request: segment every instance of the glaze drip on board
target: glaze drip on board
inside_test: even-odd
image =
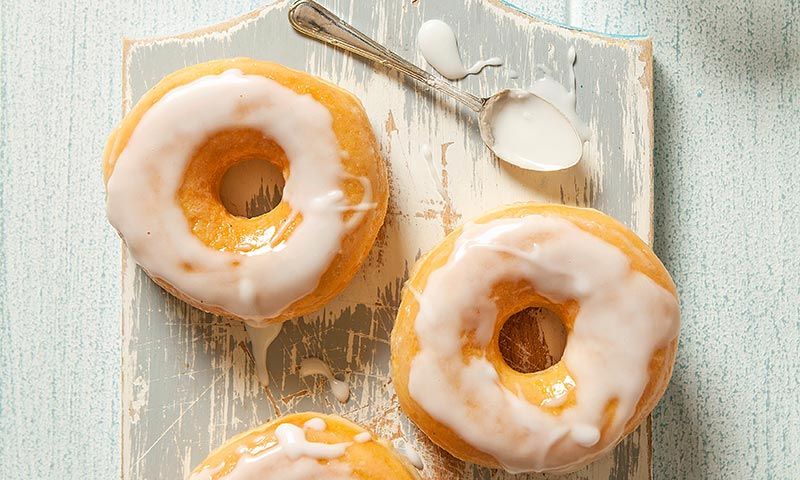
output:
[[[403,440],[400,445],[395,445],[395,450],[401,455],[416,469],[421,470],[424,468],[424,463],[421,456],[417,450],[407,441]]]
[[[412,398],[429,415],[452,430],[467,443],[497,459],[510,472],[561,471],[581,464],[585,458],[612,448],[622,436],[649,379],[648,366],[655,351],[676,339],[679,323],[678,302],[672,294],[643,274],[631,269],[629,259],[618,248],[557,217],[531,215],[523,218],[495,220],[482,224],[468,224],[460,235],[446,264],[431,273],[422,292],[409,289],[420,304],[414,326],[420,350],[411,361],[408,388]],[[574,300],[580,305],[561,360],[574,380],[575,403],[557,416],[501,385],[495,366],[479,354],[466,358],[461,355],[467,338],[476,349],[486,348],[492,338],[498,310],[491,296],[492,286],[508,280],[534,284],[537,292],[556,304]],[[616,401],[614,418],[606,418],[605,411],[611,401]],[[550,392],[569,387],[561,384],[550,386]],[[462,282],[463,278],[481,278],[480,282]]]
[[[347,402],[350,394],[350,389],[347,382],[336,379],[328,365],[318,358],[307,358],[301,361],[299,375],[302,377],[317,375],[321,375],[325,377],[335,398],[341,403]]]
[[[503,64],[502,60],[498,57],[493,57],[478,61],[469,68],[464,66],[458,46],[456,35],[448,24],[440,20],[427,20],[421,27],[417,36],[417,43],[420,50],[427,63],[448,80],[460,80],[467,76],[479,73],[487,66],[499,66]]]
[[[268,386],[270,382],[269,378],[268,363],[267,356],[269,347],[282,330],[283,323],[271,324],[264,327],[255,327],[251,325],[245,324],[246,331],[250,339],[252,352],[257,373],[260,383],[264,386]]]
[[[246,75],[238,70],[230,70],[218,75],[207,76],[171,90],[145,112],[120,155],[107,185],[107,210],[110,221],[123,237],[134,259],[152,276],[162,279],[187,296],[212,307],[223,309],[257,326],[264,326],[266,319],[279,315],[284,309],[316,288],[321,277],[339,251],[343,237],[361,218],[360,212],[372,208],[369,185],[365,185],[363,198],[359,205],[349,206],[341,183],[349,177],[341,165],[342,150],[333,131],[331,112],[308,95],[301,95],[261,75]],[[217,131],[246,127],[259,131],[280,145],[289,160],[291,173],[285,184],[283,198],[292,207],[292,215],[302,215],[303,220],[295,226],[290,237],[276,246],[271,242],[244,255],[210,248],[193,234],[176,199],[187,165],[197,148]],[[357,211],[349,220],[344,221],[344,212]],[[260,234],[274,239],[277,232],[267,231]],[[272,272],[294,272],[275,276]]]

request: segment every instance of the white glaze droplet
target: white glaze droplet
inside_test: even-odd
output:
[[[257,375],[261,384],[264,386],[269,386],[268,362],[267,357],[269,347],[282,330],[283,323],[276,323],[260,328],[245,324],[246,330],[250,339]]]
[[[467,69],[467,75],[473,75],[481,72],[485,67],[490,66],[500,66],[503,64],[502,60],[498,57],[491,57],[484,60],[480,60]]]
[[[418,33],[417,40],[420,51],[427,62],[438,72],[443,76],[451,80],[458,80],[470,75],[477,74],[487,66],[502,66],[502,59],[494,57],[476,62],[473,66],[467,68],[463,65],[455,34],[450,26],[441,20],[428,20],[421,27]]]
[[[407,441],[402,441],[401,444],[395,444],[395,450],[408,460],[408,462],[418,470],[422,470],[424,467],[424,463],[420,455],[417,450],[412,447]]]
[[[317,417],[310,419],[304,423],[303,428],[318,431],[323,431],[327,428],[326,423],[322,418]]]
[[[361,432],[355,435],[353,440],[357,443],[362,444],[368,442],[372,440],[372,436],[369,432],[365,431],[366,432]]]
[[[107,209],[109,220],[123,237],[135,260],[151,275],[162,279],[196,302],[231,313],[257,326],[264,326],[266,319],[277,317],[286,307],[315,290],[321,277],[340,250],[342,238],[364,215],[356,214],[345,223],[343,212],[353,209],[358,213],[373,206],[368,187],[358,207],[350,206],[341,183],[350,177],[341,165],[341,148],[333,129],[333,119],[327,108],[308,95],[301,95],[261,75],[247,75],[235,69],[218,75],[206,76],[170,91],[144,113],[118,158],[107,184]],[[191,230],[176,197],[188,163],[198,148],[217,132],[241,128],[258,130],[280,145],[288,158],[291,172],[284,187],[283,200],[292,207],[293,215],[301,214],[303,218],[286,241],[274,246],[269,240],[276,238],[274,228],[252,234],[255,242],[245,254],[217,250],[205,245]]]
[[[302,377],[313,375],[322,375],[327,379],[334,397],[341,403],[345,403],[349,397],[349,386],[346,382],[338,380],[334,377],[330,368],[325,362],[317,358],[308,358],[301,361],[299,375]]]
[[[587,448],[595,445],[600,439],[600,432],[598,428],[593,425],[578,424],[571,426],[570,435],[571,437],[577,444]]]
[[[410,395],[427,414],[441,422],[474,448],[492,455],[510,472],[565,470],[584,461],[589,446],[597,455],[613,447],[622,435],[649,380],[648,366],[654,352],[676,338],[679,324],[678,302],[673,295],[644,274],[632,269],[627,256],[616,247],[559,217],[532,215],[516,219],[503,219],[465,226],[446,264],[431,273],[423,291],[409,290],[421,305],[414,324],[420,351],[411,361],[408,386]],[[538,293],[557,304],[573,299],[581,305],[561,359],[575,382],[575,404],[555,416],[543,406],[532,404],[500,383],[495,366],[484,356],[461,358],[467,331],[474,347],[489,348],[498,312],[491,287],[509,279],[535,285]],[[607,423],[604,417],[608,403],[616,400],[615,416]],[[557,397],[568,385],[550,385]]]
[[[306,439],[304,430],[296,425],[286,423],[280,425],[276,428],[275,433],[279,444],[289,458],[295,460],[301,457],[306,457],[316,459],[333,459],[343,456],[346,448],[353,444],[349,442],[330,444],[310,442]]]
[[[525,168],[542,171],[561,170],[575,165],[583,155],[584,143],[589,139],[589,130],[577,115],[574,68],[575,50],[570,46],[569,55],[570,69],[568,89],[547,74],[540,78],[527,90],[513,90],[506,96],[491,104],[482,118],[482,128],[490,130],[492,138],[490,146],[496,155],[509,163]]]

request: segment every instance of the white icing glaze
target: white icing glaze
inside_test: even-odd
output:
[[[372,437],[370,433],[366,431],[358,433],[354,437],[354,441],[359,444],[366,443],[372,440]]]
[[[451,80],[458,80],[470,75],[476,74],[488,66],[502,66],[502,60],[496,56],[477,62],[468,69],[463,65],[455,34],[450,26],[441,20],[427,20],[421,27],[418,33],[417,40],[420,51],[427,62],[438,72],[443,76]]]
[[[352,442],[347,442],[332,444],[309,442],[305,436],[305,431],[301,428],[289,423],[285,423],[280,425],[276,428],[275,433],[279,444],[290,459],[297,459],[301,457],[306,457],[316,459],[332,459],[341,457]]]
[[[317,431],[322,431],[326,430],[327,426],[325,422],[322,418],[317,417],[310,419],[304,423],[304,428]]]
[[[574,68],[575,54],[574,48],[569,48],[569,90],[547,73],[536,81],[528,90],[513,89],[505,96],[491,103],[481,120],[483,128],[491,132],[491,148],[497,156],[510,163],[525,168],[543,171],[561,170],[575,165],[583,155],[584,143],[589,139],[589,130],[576,113],[576,101]]]
[[[169,92],[143,115],[118,159],[107,185],[107,208],[109,220],[124,238],[135,260],[151,275],[162,279],[186,295],[211,307],[221,308],[256,325],[262,325],[264,319],[277,316],[289,305],[313,291],[340,248],[342,238],[362,215],[354,215],[345,223],[342,212],[354,209],[358,212],[371,208],[370,188],[366,189],[360,206],[348,206],[341,184],[348,176],[339,162],[343,155],[333,130],[331,112],[308,95],[300,95],[265,77],[230,70],[219,75],[206,76]],[[195,150],[216,132],[234,128],[252,128],[275,140],[285,152],[290,163],[291,173],[285,184],[283,198],[303,219],[286,242],[253,249],[245,255],[212,249],[200,241],[191,231],[176,198],[188,162]],[[256,234],[255,246],[277,237],[275,228]],[[368,179],[359,179],[368,187]]]
[[[243,455],[230,473],[218,480],[352,480],[352,470],[347,464],[340,462],[329,462],[325,464],[321,464],[315,460],[308,458],[301,458],[294,461],[274,450],[269,450],[257,456]],[[192,476],[189,480],[209,480],[213,479],[213,473],[208,469]]]
[[[352,469],[346,464],[335,460],[343,455],[352,442],[330,444],[311,442],[307,440],[303,429],[292,424],[285,423],[278,426],[275,432],[277,444],[255,455],[247,454],[242,455],[233,470],[222,478],[226,480],[351,480]],[[191,476],[189,480],[210,480],[222,467],[217,467],[204,470]],[[318,460],[330,460],[325,463],[318,462]]]
[[[587,457],[611,448],[621,436],[649,380],[648,365],[654,352],[676,338],[679,321],[678,304],[673,295],[648,277],[630,268],[629,260],[619,249],[584,231],[563,218],[533,215],[517,219],[501,219],[482,224],[467,224],[446,264],[430,274],[423,292],[412,291],[421,305],[414,324],[420,350],[411,363],[408,388],[412,397],[420,407],[475,448],[493,456],[511,472],[562,470],[581,464]],[[576,403],[558,416],[530,403],[499,383],[496,368],[483,356],[461,359],[465,332],[471,332],[475,344],[485,348],[493,335],[497,309],[490,295],[492,286],[503,280],[526,281],[554,303],[574,299],[581,305],[562,358],[576,384]],[[600,436],[605,408],[615,398],[618,402],[614,417]],[[572,385],[550,386],[558,398],[560,390]]]
[[[252,351],[256,368],[257,375],[262,386],[269,386],[269,379],[267,355],[269,347],[282,330],[283,323],[269,324],[264,327],[255,327],[245,323],[246,330],[250,338]]]
[[[327,379],[334,397],[341,403],[345,403],[349,397],[349,387],[348,383],[336,379],[333,374],[329,366],[321,360],[317,358],[308,358],[301,361],[299,375],[302,377],[313,375],[322,375]]]
[[[595,425],[576,424],[571,427],[570,432],[571,438],[579,445],[586,447],[594,446],[599,440],[601,435],[599,430]]]
[[[424,468],[424,464],[421,456],[407,441],[403,441],[401,445],[395,445],[395,450],[408,460],[408,462],[418,470],[422,470]]]

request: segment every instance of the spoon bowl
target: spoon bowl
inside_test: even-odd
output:
[[[554,105],[547,100],[529,91],[518,89],[505,89],[485,99],[479,113],[479,129],[484,144],[499,158],[520,168],[538,171],[556,171],[570,168],[579,162],[583,153],[583,141],[578,131],[566,116]]]

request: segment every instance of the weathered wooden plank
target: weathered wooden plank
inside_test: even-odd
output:
[[[451,226],[489,207],[512,201],[532,199],[598,206],[615,215],[647,238],[650,234],[650,107],[648,42],[610,42],[587,35],[572,35],[506,9],[470,1],[457,15],[443,3],[424,2],[420,5],[392,1],[370,12],[354,9],[354,3],[332,2],[337,11],[350,12],[351,20],[397,50],[414,59],[413,36],[423,18],[444,17],[460,32],[468,25],[497,38],[492,44],[528,83],[533,79],[535,65],[542,62],[565,72],[566,46],[576,42],[581,59],[602,58],[610,67],[603,76],[592,72],[589,63],[578,62],[579,111],[588,118],[594,134],[589,154],[580,168],[554,175],[531,174],[496,163],[481,145],[471,117],[440,98],[401,84],[394,74],[374,70],[363,62],[298,37],[286,29],[283,2],[255,13],[225,27],[182,38],[132,42],[126,50],[126,103],[136,98],[164,74],[187,63],[224,56],[245,55],[271,59],[324,76],[357,93],[368,108],[389,160],[393,183],[393,202],[382,239],[362,273],[340,297],[318,315],[292,322],[269,353],[274,380],[264,400],[248,360],[243,329],[190,309],[158,289],[137,269],[125,268],[126,312],[124,316],[123,377],[123,477],[138,478],[183,474],[211,448],[232,434],[283,412],[313,408],[343,413],[391,437],[406,436],[414,440],[428,461],[430,478],[484,478],[489,472],[457,462],[432,447],[396,409],[388,383],[388,336],[404,275],[416,256],[437,241]],[[632,436],[612,457],[576,474],[574,478],[646,478],[649,473],[649,447],[647,429]],[[307,356],[322,356],[337,370],[346,371],[354,390],[353,400],[345,406],[334,403],[324,389],[296,378],[298,361]],[[442,172],[448,175],[445,200],[440,198],[433,178],[417,174],[423,167],[419,144],[441,145]],[[464,82],[467,88],[487,93],[509,82],[502,69]],[[481,43],[470,44],[471,35],[461,35],[466,54],[484,54]],[[404,34],[389,39],[389,25],[402,25]]]
[[[597,206],[627,223],[645,238],[651,237],[651,69],[648,40],[612,41],[592,35],[564,31],[502,6],[479,2],[411,2],[388,0],[373,9],[358,9],[355,2],[329,2],[331,7],[398,52],[421,63],[413,45],[416,30],[425,18],[443,17],[457,29],[467,58],[496,53],[521,74],[517,86],[533,80],[537,63],[547,64],[565,79],[567,46],[575,44],[578,51],[579,113],[588,120],[593,133],[588,155],[579,167],[557,174],[528,173],[497,162],[481,144],[473,117],[446,100],[406,84],[396,76],[292,33],[285,19],[286,1],[267,7],[224,26],[180,37],[128,42],[125,51],[125,100],[127,107],[167,72],[206,59],[240,55],[269,59],[318,74],[356,93],[366,106],[389,163],[393,189],[389,215],[376,249],[350,288],[321,312],[289,323],[269,353],[273,382],[265,394],[258,385],[248,354],[243,326],[223,321],[190,308],[159,289],[125,257],[123,335],[123,478],[173,477],[185,473],[213,447],[235,433],[277,415],[299,410],[316,409],[341,413],[370,426],[389,438],[404,436],[414,441],[426,460],[428,478],[489,478],[489,471],[458,462],[436,449],[397,411],[388,373],[388,339],[402,283],[412,262],[456,224],[488,208],[513,201],[533,200]],[[612,456],[576,474],[572,478],[646,478],[650,475],[648,429],[633,434]],[[298,361],[308,356],[320,356],[349,379],[354,393],[348,405],[337,404],[322,385],[297,378]],[[506,70],[500,69],[463,81],[463,87],[486,94],[510,82]],[[441,178],[429,176],[419,147],[426,142],[440,152]],[[438,195],[437,187],[445,189],[444,200]]]

